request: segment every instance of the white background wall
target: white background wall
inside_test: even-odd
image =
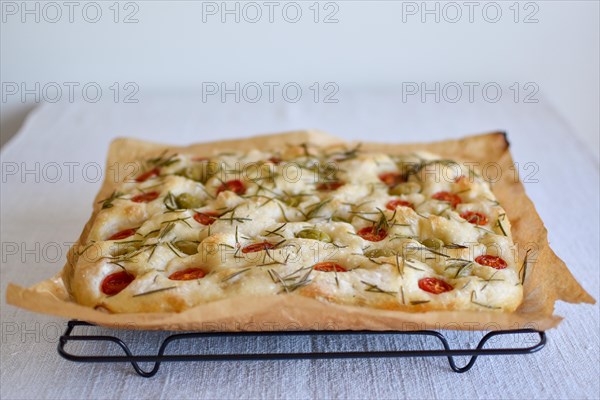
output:
[[[393,87],[406,91],[424,81],[428,88],[455,82],[464,89],[460,102],[468,102],[466,82],[478,83],[474,101],[483,101],[480,87],[491,82],[502,86],[504,96],[515,96],[516,86],[520,89],[517,101],[524,102],[527,94],[554,107],[577,134],[576,140],[584,141],[598,159],[599,143],[599,1],[473,2],[430,2],[354,1],[321,2],[316,8],[313,1],[254,3],[230,2],[152,1],[122,2],[115,7],[114,1],[55,3],[2,1],[1,52],[2,109],[1,115],[3,143],[19,127],[24,116],[38,100],[32,92],[24,95],[23,88],[35,90],[42,97],[54,98],[56,84],[62,88],[61,101],[69,101],[67,82],[74,82],[74,101],[85,101],[81,88],[92,81],[103,90],[102,101],[114,101],[114,81],[120,88],[117,102],[123,102],[125,93],[140,88],[134,97],[140,101],[153,93],[202,92],[203,82],[226,82],[232,88],[234,83],[297,82],[307,91],[312,82],[334,82],[342,99],[344,90],[360,87]],[[234,9],[237,3],[239,23],[235,14],[222,14],[223,7]],[[456,93],[449,91],[439,101],[449,101]],[[297,8],[303,12],[298,22],[292,24]],[[263,16],[254,24],[257,6]],[[438,14],[423,14],[425,8],[433,10]],[[435,101],[435,96],[427,95],[423,101]],[[315,8],[321,10],[315,24]],[[123,23],[129,14],[133,23]],[[418,95],[413,95],[411,101],[420,101]],[[335,21],[323,22],[327,15]],[[133,86],[123,87],[126,82],[133,82]],[[269,14],[270,6],[273,11],[271,23]]]

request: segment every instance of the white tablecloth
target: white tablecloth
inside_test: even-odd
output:
[[[1,231],[2,237],[2,281],[1,398],[196,398],[399,398],[403,397],[454,398],[595,398],[599,397],[599,306],[557,304],[557,313],[567,318],[558,328],[548,332],[549,341],[545,349],[533,355],[479,358],[472,371],[462,375],[451,372],[444,359],[384,359],[165,364],[155,378],[147,380],[134,375],[129,365],[77,364],[62,359],[56,352],[58,331],[65,327],[65,320],[31,313],[6,305],[4,298],[7,282],[29,285],[49,277],[62,267],[67,247],[78,235],[91,210],[91,203],[100,183],[96,177],[96,163],[103,166],[108,144],[115,136],[129,136],[180,144],[302,128],[319,128],[347,138],[393,142],[435,140],[500,129],[508,131],[514,157],[523,166],[529,161],[539,166],[535,182],[525,184],[548,228],[551,245],[581,283],[597,299],[599,291],[599,183],[598,160],[580,144],[557,112],[543,100],[537,104],[515,104],[508,101],[492,104],[403,103],[398,95],[391,92],[364,91],[341,94],[338,105],[302,101],[296,104],[203,103],[199,97],[167,97],[145,98],[138,104],[58,104],[41,106],[30,115],[20,132],[2,151]],[[325,342],[307,339],[278,342],[262,341],[226,342],[231,350],[286,351],[292,348],[319,349]],[[152,353],[160,333],[138,335],[136,350]],[[387,338],[370,343],[368,348],[388,348],[394,344]],[[360,339],[341,342],[345,349],[366,347]],[[402,342],[417,348],[432,342],[410,340]],[[86,345],[83,349],[93,352],[97,345]]]

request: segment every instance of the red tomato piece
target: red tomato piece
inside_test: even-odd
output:
[[[347,269],[338,264],[334,262],[321,262],[314,265],[313,264],[313,269],[317,271],[324,272],[347,272]]]
[[[499,257],[491,255],[482,255],[475,258],[475,262],[476,262],[482,265],[497,269],[503,269],[507,268],[508,265],[507,265],[506,261]]]
[[[267,242],[262,242],[258,243],[250,244],[242,249],[242,253],[250,253],[271,249],[275,247],[275,245],[274,244]]]
[[[149,179],[160,175],[160,170],[159,168],[156,168],[149,170],[139,175],[136,179],[137,182],[143,182]]]
[[[101,285],[101,291],[105,294],[111,296],[117,294],[127,287],[135,278],[133,275],[125,271],[120,271],[106,276]]]
[[[153,191],[151,192],[142,193],[131,198],[131,201],[139,203],[146,203],[154,200],[159,197],[159,192]]]
[[[387,210],[395,210],[398,206],[407,207],[414,209],[414,205],[410,202],[398,199],[392,199],[394,200],[390,200],[386,205]]]
[[[282,159],[278,157],[273,156],[268,159],[268,161],[274,164],[278,164],[282,162]]]
[[[460,214],[461,217],[470,223],[478,225],[485,225],[488,223],[488,219],[486,215],[482,213],[470,211],[467,211]]]
[[[217,194],[218,194],[224,191],[231,191],[239,195],[243,195],[246,191],[246,188],[244,184],[241,180],[229,180],[231,181],[224,182],[217,190]]]
[[[387,172],[389,173],[384,173],[380,175],[379,174],[379,179],[389,187],[393,187],[400,183],[406,182],[405,181],[405,179],[403,175],[399,173],[395,172]]]
[[[433,199],[450,203],[454,209],[458,204],[462,202],[461,198],[457,195],[453,193],[442,191],[443,192],[438,192],[432,195]]]
[[[136,229],[125,229],[110,236],[107,240],[121,240],[131,236],[135,234],[136,233]]]
[[[206,211],[208,212],[196,213],[193,218],[199,223],[203,225],[209,225],[213,224],[220,215],[219,213],[211,211]]]
[[[434,294],[439,294],[453,290],[452,286],[446,282],[436,278],[431,277],[427,278],[419,279],[418,284],[419,288],[427,292]]]
[[[331,181],[329,182],[323,182],[318,184],[316,188],[320,191],[330,191],[337,190],[337,189],[345,184],[345,182],[339,181]]]
[[[206,273],[203,269],[199,268],[188,268],[188,269],[177,271],[171,274],[169,277],[170,280],[191,280],[200,279],[204,277]]]
[[[382,228],[377,229],[375,226],[367,227],[361,229],[356,233],[365,240],[374,242],[378,242],[384,239],[387,235],[387,231]]]

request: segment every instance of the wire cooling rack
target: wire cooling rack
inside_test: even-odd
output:
[[[61,356],[70,361],[92,363],[118,363],[127,362],[131,364],[138,375],[148,378],[154,376],[164,362],[269,360],[322,359],[428,357],[446,357],[452,370],[458,373],[463,373],[471,369],[479,356],[529,354],[539,351],[546,345],[546,332],[531,329],[521,329],[494,331],[489,332],[482,337],[475,348],[460,348],[452,349],[445,335],[435,330],[397,331],[276,331],[246,332],[198,332],[180,333],[169,335],[161,342],[156,355],[134,355],[130,348],[122,339],[112,335],[74,334],[76,327],[90,327],[95,325],[86,322],[71,320],[59,340],[58,351]],[[380,351],[337,351],[327,352],[313,351],[303,352],[228,353],[220,352],[208,354],[168,354],[167,349],[173,342],[188,341],[200,341],[213,338],[219,340],[227,338],[292,337],[339,337],[357,336],[367,342],[380,335],[388,335],[395,337],[417,336],[434,338],[442,345],[418,350],[400,349]],[[69,352],[66,348],[69,342],[111,342],[117,345],[126,355],[92,354],[76,354]],[[491,338],[509,335],[513,337],[520,335],[534,336],[535,340],[531,344],[531,340],[525,341],[530,346],[515,346],[500,348],[483,348]],[[457,366],[454,356],[470,356],[469,361],[462,367]],[[143,370],[139,364],[145,362],[155,363],[150,370]]]

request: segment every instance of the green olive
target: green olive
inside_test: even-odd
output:
[[[364,252],[364,255],[369,258],[389,257],[394,255],[394,253],[392,249],[386,248],[373,248],[375,249],[370,249]]]
[[[399,184],[395,186],[390,190],[390,194],[397,195],[406,195],[415,193],[419,193],[421,189],[421,185],[419,183],[415,182],[405,182]]]
[[[198,242],[186,240],[181,240],[174,243],[175,247],[183,253],[189,255],[193,255],[198,253]]]
[[[432,249],[439,249],[443,247],[445,243],[441,240],[436,238],[428,238],[424,240],[423,239],[422,244],[425,246]]]
[[[299,238],[315,240],[331,243],[332,241],[329,235],[321,231],[314,229],[304,229],[296,234],[296,237]]]
[[[216,165],[212,163],[201,162],[203,163],[199,163],[193,164],[182,169],[177,172],[176,175],[182,176],[192,180],[204,183],[215,173]]]
[[[176,201],[178,208],[183,209],[189,209],[201,207],[203,205],[203,201],[199,198],[192,195],[188,193],[182,193],[176,197]]]

